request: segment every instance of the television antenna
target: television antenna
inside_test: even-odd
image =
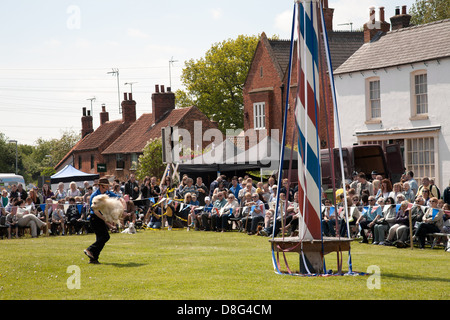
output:
[[[130,90],[132,94],[132,88],[133,84],[139,83],[137,82],[127,82],[123,84],[126,85],[130,85]]]
[[[118,94],[119,114],[123,113],[122,112],[122,110],[120,100],[120,93],[119,76],[119,69],[113,67],[111,72],[107,72],[107,74],[112,74],[113,76],[117,76],[117,80]]]
[[[93,97],[85,100],[90,100],[91,102],[91,116],[93,116],[93,101],[96,101],[96,97],[95,96]]]
[[[350,25],[350,26],[351,31],[350,29],[351,33],[353,31],[352,28],[353,23],[351,22],[348,23],[338,24],[338,26],[346,25]]]
[[[171,74],[171,66],[173,66],[173,63],[178,62],[177,60],[173,60],[173,55],[170,61],[169,59],[169,76],[170,86],[172,89]]]

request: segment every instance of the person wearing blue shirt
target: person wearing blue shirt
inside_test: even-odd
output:
[[[368,199],[369,205],[368,207],[364,207],[363,213],[361,214],[356,223],[356,225],[359,225],[361,229],[360,233],[362,237],[361,243],[368,243],[367,237],[365,233],[365,229],[370,229],[374,235],[374,227],[376,222],[378,218],[383,216],[382,213],[381,206],[376,206],[376,200],[374,196],[370,196]]]
[[[231,191],[235,197],[238,201],[238,203],[240,203],[239,194],[239,192],[242,188],[240,184],[238,182],[238,178],[235,176],[234,176],[231,181],[232,185],[229,189],[230,193]]]
[[[98,258],[103,248],[106,243],[110,238],[109,232],[109,228],[113,228],[116,227],[106,222],[101,212],[90,209],[90,223],[93,230],[96,236],[96,241],[86,249],[85,248],[84,252],[90,259],[89,263],[99,264]],[[92,208],[92,202],[93,198],[97,196],[102,194],[106,194],[110,197],[120,198],[120,196],[114,193],[109,190],[110,186],[109,182],[107,178],[100,178],[98,184],[98,189],[91,195],[90,200],[90,208]]]

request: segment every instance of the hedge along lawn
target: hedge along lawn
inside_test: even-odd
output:
[[[250,236],[235,231],[224,233],[177,230],[170,231],[140,230],[136,235],[112,234],[100,257],[101,265],[88,264],[88,258],[82,253],[95,239],[94,235],[47,237],[0,240],[1,259],[0,264],[0,299],[53,299],[106,300],[110,299],[185,300],[256,300],[337,299],[351,300],[358,299],[449,299],[450,277],[448,270],[450,255],[441,248],[437,249],[414,250],[361,244],[353,241],[351,252],[354,271],[366,272],[369,266],[375,266],[380,270],[379,289],[368,289],[368,282],[373,283],[374,275],[358,276],[307,277],[274,274],[270,245],[267,237]],[[336,253],[326,255],[326,267],[335,271],[337,263]],[[69,266],[79,266],[80,289],[68,289],[77,283],[71,280],[77,275]],[[292,268],[298,270],[298,254],[292,253],[286,255]],[[347,252],[343,256],[343,269],[348,271]]]

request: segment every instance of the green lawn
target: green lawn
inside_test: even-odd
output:
[[[369,266],[377,265],[381,273],[379,289],[369,289],[367,285],[371,278],[367,276],[303,277],[275,274],[272,264],[269,238],[248,235],[236,232],[226,233],[146,230],[134,235],[122,234],[112,234],[111,239],[106,245],[100,258],[101,265],[91,265],[82,251],[94,241],[94,235],[47,237],[0,240],[2,256],[0,263],[0,300],[14,299],[101,299],[198,300],[262,300],[271,299],[282,300],[305,299],[450,299],[449,253],[440,248],[420,250],[416,248],[412,250],[352,243],[353,271],[366,272]],[[78,266],[80,271],[80,289],[68,289],[68,278],[75,275],[67,272],[69,266]],[[328,269],[336,270],[336,254],[326,255],[326,265]],[[298,269],[298,254],[292,253],[287,255],[291,266]],[[346,253],[344,253],[344,270],[348,270]]]

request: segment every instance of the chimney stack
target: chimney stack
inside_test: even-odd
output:
[[[380,7],[379,9],[379,13],[380,21],[376,21],[375,12],[375,8],[371,6],[370,11],[370,20],[366,23],[365,23],[363,27],[364,29],[364,42],[367,43],[371,41],[379,32],[383,32],[385,33],[389,31],[390,29],[390,24],[385,21],[385,14],[384,7]]]
[[[122,118],[123,122],[127,123],[131,123],[135,122],[136,118],[136,103],[132,98],[132,94],[130,93],[131,94],[124,93],[124,100],[121,104],[122,108]]]
[[[396,30],[409,27],[410,25],[411,15],[407,14],[407,6],[406,5],[402,6],[402,11],[400,15],[400,8],[396,7],[395,14],[396,15],[390,18],[390,19],[392,27],[392,30]]]
[[[102,107],[102,111],[100,113],[100,125],[102,125],[106,122],[109,121],[109,114],[110,113],[106,112],[106,107],[103,103]]]
[[[91,115],[90,116],[90,111],[87,111],[85,107],[83,107],[83,115],[81,119],[82,125],[81,133],[81,137],[83,138],[94,131],[93,128],[93,119]]]
[[[328,0],[323,0],[322,6],[323,8],[323,12],[325,25],[327,32],[329,32],[333,31],[333,21],[334,9],[328,7]]]
[[[167,92],[165,92],[163,84],[162,86],[156,85],[155,88],[155,93],[152,94],[152,111],[153,123],[155,124],[163,118],[170,112],[175,109],[175,94],[168,88]]]

